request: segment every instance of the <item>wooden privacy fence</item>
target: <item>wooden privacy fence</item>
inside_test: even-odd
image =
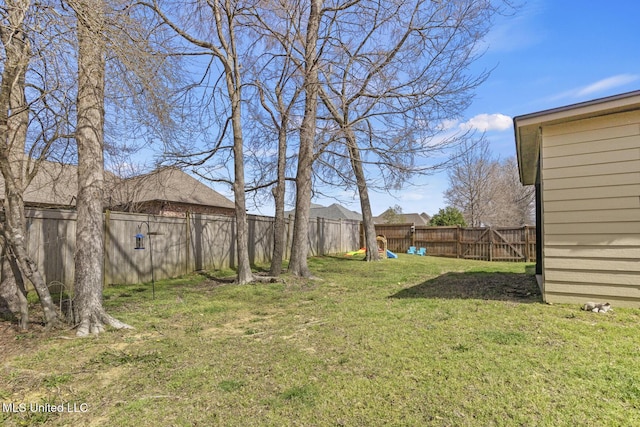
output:
[[[413,224],[376,224],[376,234],[386,236],[389,250],[399,253],[405,253],[410,246],[422,247],[426,248],[429,255],[493,261],[518,261],[533,262],[536,258],[536,227],[528,226],[513,228],[478,228],[448,227],[413,226]]]
[[[235,267],[237,262],[235,217],[199,214],[188,214],[184,217],[168,217],[134,213],[106,212],[104,224],[105,229],[104,284],[131,284],[151,281],[151,250],[153,254],[153,271],[155,279],[171,278],[197,271]],[[76,211],[45,209],[27,209],[27,250],[36,262],[47,283],[60,282],[69,288],[73,287],[76,220]],[[309,239],[309,254],[313,256],[351,251],[359,247],[359,221],[312,218],[310,222]],[[249,255],[251,263],[268,263],[271,258],[273,242],[273,217],[250,216],[248,220],[249,232]],[[285,230],[287,243],[285,258],[289,258],[293,227],[293,219],[287,219]],[[135,250],[135,236],[139,233],[145,235],[145,250]]]

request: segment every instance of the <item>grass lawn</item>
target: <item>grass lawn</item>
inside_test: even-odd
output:
[[[617,426],[640,425],[640,310],[616,308],[608,314],[584,312],[576,305],[543,305],[528,264],[494,263],[402,255],[397,259],[370,264],[341,257],[311,258],[310,267],[319,280],[300,281],[284,275],[284,283],[237,286],[211,277],[197,276],[156,283],[156,298],[152,301],[150,285],[112,286],[106,290],[105,303],[110,313],[137,328],[129,331],[109,331],[96,337],[75,339],[72,331],[15,333],[8,322],[1,322],[0,366],[0,425],[212,426]],[[29,410],[37,405],[64,405],[65,413]]]

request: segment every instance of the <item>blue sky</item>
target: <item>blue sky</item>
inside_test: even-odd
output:
[[[486,53],[475,65],[478,70],[493,69],[491,76],[477,91],[473,103],[457,126],[471,126],[485,132],[494,153],[502,158],[516,155],[512,121],[515,116],[640,89],[640,0],[614,0],[607,2],[591,2],[568,0],[529,0],[516,15],[499,19],[487,40]],[[400,205],[405,213],[422,212],[433,214],[446,205],[441,194],[447,187],[446,173],[415,179],[412,186],[391,195],[384,193],[370,194],[374,216],[391,206]],[[340,193],[338,202],[351,209],[360,211],[357,195]],[[332,199],[317,199],[313,202],[327,205],[337,201]],[[269,213],[268,207],[262,213]]]
[[[477,90],[471,106],[459,121],[449,124],[453,128],[472,128],[485,133],[495,155],[503,159],[515,155],[515,146],[512,117],[640,89],[640,0],[612,0],[605,2],[566,0],[513,0],[522,3],[522,7],[513,15],[500,17],[486,40],[486,53],[474,65],[474,72],[493,70],[486,82]],[[429,177],[417,177],[402,190],[391,194],[370,191],[373,214],[378,215],[391,206],[400,205],[405,213],[427,213],[431,215],[447,205],[442,196],[448,185],[446,171]],[[333,198],[315,198],[312,202],[327,205],[337,202],[350,209],[360,211],[358,195],[352,192],[342,192],[337,188]],[[249,206],[249,213],[273,215],[273,206],[266,205],[259,208]],[[227,186],[213,185],[214,189],[232,199],[232,192]]]

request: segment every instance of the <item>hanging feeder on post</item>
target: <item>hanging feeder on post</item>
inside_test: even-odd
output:
[[[139,233],[135,235],[135,249],[138,250],[143,250],[145,249],[144,242],[144,235],[140,233]]]
[[[145,244],[144,240],[146,236],[140,232],[143,224],[147,226],[147,230],[149,237],[150,249],[149,253],[150,255],[151,271],[152,293],[152,299],[155,299],[155,282],[153,260],[153,250],[151,238],[151,235],[159,234],[150,231],[149,221],[142,221],[138,226],[138,234],[135,235],[135,250],[145,250]]]
[[[138,225],[138,234],[135,235],[135,250],[145,250],[145,235],[141,233],[142,225],[146,225],[147,229],[147,234],[149,237],[149,242],[150,250],[149,252],[151,268],[152,297],[155,300],[155,277],[154,273],[153,250],[152,240],[151,236],[155,236],[162,235],[163,233],[151,231],[150,226],[149,220],[143,221]]]

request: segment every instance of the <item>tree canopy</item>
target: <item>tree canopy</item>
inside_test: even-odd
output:
[[[430,223],[431,226],[453,226],[458,225],[464,227],[468,226],[462,213],[458,209],[454,207],[448,206],[447,208],[441,209],[431,218]]]

